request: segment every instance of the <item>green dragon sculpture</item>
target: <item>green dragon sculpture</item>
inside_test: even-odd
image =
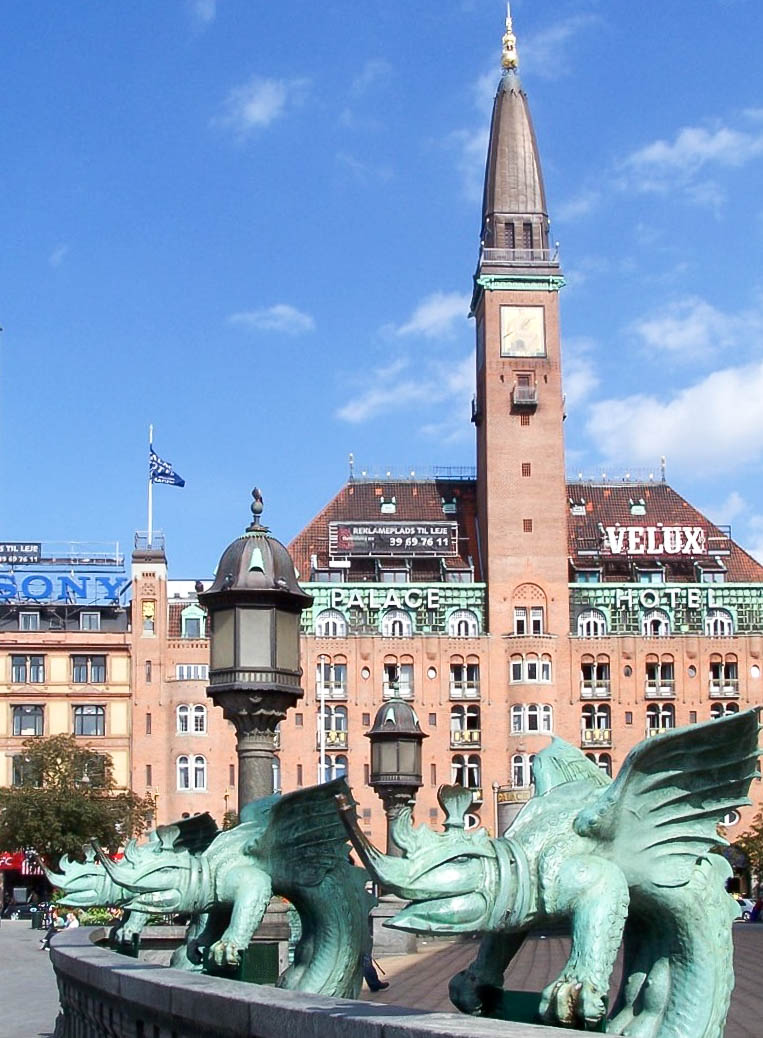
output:
[[[239,825],[191,848],[180,832],[182,824],[159,827],[146,844],[129,841],[122,862],[114,863],[97,846],[98,868],[120,893],[118,901],[141,920],[158,913],[187,913],[191,918],[185,944],[173,954],[172,967],[201,971],[208,959],[220,966],[236,966],[257,929],[273,894],[287,898],[299,913],[302,930],[292,965],[278,978],[278,987],[340,997],[357,997],[362,983],[362,958],[370,949],[368,914],[376,901],[364,890],[368,877],[364,870],[350,864],[346,832],[336,811],[335,796],[352,797],[345,781],[341,779],[319,786],[255,801],[242,808]],[[71,885],[81,883],[68,868],[69,877],[51,875],[51,882],[63,881],[67,886],[67,904],[76,893]]]
[[[484,830],[465,832],[463,819],[472,795],[460,787],[443,787],[438,796],[447,816],[443,833],[412,825],[411,809],[403,810],[391,832],[404,857],[388,857],[371,845],[358,827],[353,804],[340,797],[338,803],[357,853],[381,886],[412,902],[386,925],[419,933],[484,933],[476,961],[451,981],[451,1000],[464,1012],[496,1017],[504,1014],[503,975],[528,932],[562,920],[571,922],[571,955],[560,976],[543,990],[539,1013],[544,1022],[643,1038],[721,1038],[733,983],[731,923],[740,911],[724,886],[731,867],[713,848],[726,842],[717,835],[717,824],[731,809],[747,803],[750,781],[758,775],[758,710],[751,710],[707,723],[676,729],[636,745],[613,782],[579,750],[557,738],[534,758],[535,792],[504,836],[491,839]],[[611,1018],[606,1020],[609,985],[616,955],[624,938],[624,971],[619,997]]]

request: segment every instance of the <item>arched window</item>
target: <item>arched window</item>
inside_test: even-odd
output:
[[[42,705],[22,706],[13,706],[13,735],[26,737],[43,736],[44,718],[44,711]]]
[[[550,683],[552,679],[552,668],[551,657],[546,654],[540,656],[532,653],[525,656],[515,655],[510,658],[510,683]]]
[[[476,706],[469,705],[451,707],[450,722],[451,746],[458,746],[465,744],[479,744],[480,738],[480,709]]]
[[[611,778],[612,774],[612,765],[611,756],[607,753],[587,753],[586,757],[597,765],[598,768]]]
[[[326,655],[319,658],[316,668],[316,694],[318,698],[347,698],[347,662],[336,662]],[[340,658],[344,660],[345,656]]]
[[[516,754],[512,756],[511,765],[512,786],[516,788],[526,788],[533,782],[532,769],[532,765],[535,755]]]
[[[584,610],[578,617],[577,624],[577,635],[583,637],[598,637],[607,635],[607,622],[605,614],[599,610],[595,609]]]
[[[206,615],[203,609],[197,605],[191,605],[182,610],[181,617],[181,637],[186,638],[199,639],[205,637]]]
[[[479,620],[476,614],[472,610],[462,609],[453,612],[448,619],[448,635],[452,637],[474,637],[479,635]]]
[[[642,632],[644,636],[670,636],[670,619],[668,615],[664,610],[658,609],[653,609],[645,613],[642,622]]]
[[[710,609],[707,613],[705,619],[705,635],[712,637],[717,637],[730,636],[734,634],[734,623],[731,615],[726,609]]]
[[[588,704],[582,707],[582,726],[584,730],[607,730],[611,729],[611,712],[610,707],[606,704]]]
[[[332,780],[346,777],[348,768],[348,761],[346,755],[341,754],[337,755],[330,755],[326,756],[322,782],[327,782]]]
[[[74,736],[105,736],[105,707],[93,705],[74,706]]]
[[[317,637],[345,637],[347,633],[347,624],[345,618],[342,613],[334,609],[324,609],[315,617],[315,633]]]
[[[177,768],[177,786],[178,790],[185,790],[190,789],[190,774],[189,759],[187,755],[182,755],[177,758],[176,766]]]
[[[207,707],[201,704],[197,704],[193,706],[193,732],[196,734],[201,734],[206,732],[207,726]]]
[[[390,637],[408,637],[412,635],[413,631],[413,624],[410,614],[404,610],[400,609],[390,608],[383,615],[381,621],[381,632],[383,636]]]
[[[532,703],[532,704],[513,704],[510,713],[510,725],[512,734],[525,733],[550,733],[553,729],[553,711],[550,705]]]
[[[647,708],[646,716],[647,718],[647,729],[651,732],[671,729],[675,727],[675,709],[673,704],[650,704]]]
[[[675,667],[673,658],[667,654],[658,660],[655,656],[646,660],[646,685],[645,690],[647,696],[675,696]]]
[[[709,690],[711,695],[734,696],[739,695],[739,681],[738,662],[736,656],[732,654],[727,654],[724,660],[719,655],[711,657],[710,668],[710,681]]]
[[[714,703],[711,707],[711,719],[717,719],[726,716],[738,713],[739,709],[738,704],[734,703]]]
[[[451,783],[470,789],[479,789],[481,785],[481,762],[478,755],[472,754],[465,756],[459,754],[452,758],[451,767]]]
[[[185,734],[189,732],[190,728],[189,720],[190,714],[190,707],[186,704],[180,704],[176,710],[176,729],[179,734]]]
[[[207,783],[207,765],[206,758],[202,755],[194,755],[193,782],[193,788],[197,790],[202,790],[206,789]]]

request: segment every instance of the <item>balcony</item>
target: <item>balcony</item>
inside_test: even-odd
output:
[[[330,701],[343,700],[347,700],[347,686],[342,682],[326,682],[316,685],[316,698],[319,703],[322,700]]]
[[[385,700],[394,699],[413,700],[413,686],[396,682],[383,682],[382,695]]]
[[[457,700],[465,699],[472,700],[480,699],[480,687],[478,682],[450,682],[449,695],[450,699]]]
[[[512,404],[514,408],[519,409],[533,410],[537,408],[538,404],[538,393],[537,386],[515,385],[512,391]]]
[[[348,732],[345,730],[338,730],[328,729],[324,731],[325,739],[325,749],[346,750],[348,746]],[[321,745],[321,735],[319,731],[316,737],[316,749],[320,751]]]
[[[581,699],[609,699],[611,696],[611,681],[608,679],[598,679],[594,680],[581,680],[580,695]]]
[[[662,726],[650,727],[647,725],[645,732],[646,738],[649,738],[660,735],[673,730],[675,726],[671,724],[670,725]]]
[[[450,745],[451,749],[459,749],[465,747],[479,747],[481,742],[481,731],[478,729],[467,729],[465,730],[451,730],[450,735]]]
[[[468,787],[472,795],[472,800],[474,804],[482,802],[483,798],[483,792],[481,787]]]
[[[711,698],[739,698],[739,678],[711,679],[709,683],[709,694]]]
[[[581,743],[583,747],[595,747],[599,748],[612,746],[612,730],[608,728],[583,728],[581,731]]]
[[[671,699],[675,698],[675,679],[646,679],[645,684],[645,698],[652,699],[660,698],[665,699]]]
[[[515,267],[542,266],[547,267],[551,266],[558,267],[559,263],[558,250],[545,249],[541,248],[530,249],[482,247],[480,261],[481,265]]]

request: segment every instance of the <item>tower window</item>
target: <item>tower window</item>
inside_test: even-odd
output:
[[[520,426],[530,426],[530,414],[520,414]]]
[[[531,463],[527,462],[523,462],[521,466],[521,473],[522,477],[531,477]]]
[[[533,246],[533,228],[532,223],[527,222],[523,224],[523,247],[528,250],[532,250]]]
[[[504,235],[503,246],[504,248],[513,250],[515,247],[515,229],[513,223],[505,223],[503,229]]]
[[[524,518],[523,521],[523,532],[528,533],[533,532],[533,519]]]

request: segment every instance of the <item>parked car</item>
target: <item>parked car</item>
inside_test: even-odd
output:
[[[39,910],[45,907],[35,902],[10,902],[2,912],[2,918],[14,920],[29,920]]]
[[[737,900],[742,913],[740,918],[745,921],[749,921],[751,912],[754,906],[755,902],[753,899],[739,897]]]

